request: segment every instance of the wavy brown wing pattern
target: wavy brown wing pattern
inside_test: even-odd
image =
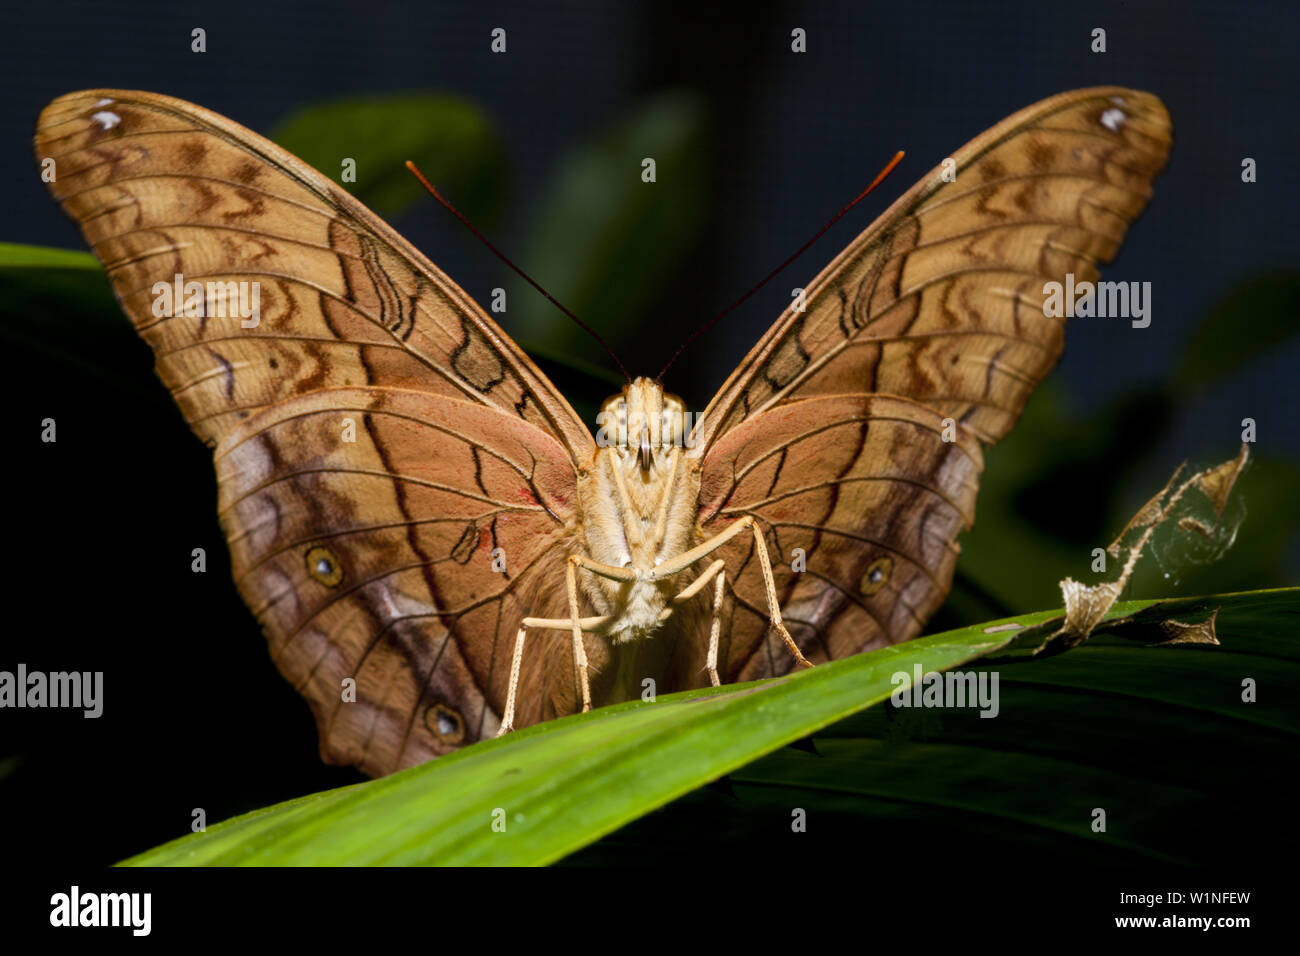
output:
[[[522,614],[559,615],[554,588],[538,584],[547,566],[560,582],[576,467],[591,460],[591,434],[545,377],[464,292],[384,223],[328,180],[270,142],[222,117],[183,101],[148,93],[100,90],[63,95],[41,112],[36,137],[37,159],[55,159],[54,193],[106,268],[121,305],[156,355],[157,369],[196,433],[216,449],[222,512],[240,591],[263,623],[278,666],[307,697],[317,717],[325,759],[383,774],[494,732],[504,700],[511,645]],[[255,324],[217,307],[209,290],[202,314],[154,314],[154,285],[177,277],[202,283],[257,282],[261,312]],[[558,642],[537,642],[525,661],[518,724],[573,710],[572,664],[549,665]],[[341,706],[344,676],[356,677],[357,705]]]
[[[561,445],[527,423],[493,409],[415,391],[373,387],[321,391],[277,404],[238,427],[216,450],[221,518],[229,537],[236,580],[244,597],[267,631],[272,657],[313,708],[326,754],[376,775],[417,763],[494,733],[499,725],[514,639],[523,615],[564,613],[560,582],[568,547],[565,524],[574,511],[575,474]],[[574,710],[573,669],[563,642],[538,642],[521,682],[521,712],[528,724]],[[347,678],[355,679],[355,700],[344,704],[340,690]]]
[[[107,270],[121,305],[156,354],[158,371],[198,435],[213,445],[250,414],[281,399],[329,387],[364,385],[407,387],[498,408],[526,420],[565,443],[577,464],[586,465],[594,449],[590,432],[541,372],[468,295],[384,222],[329,180],[271,142],[220,115],[180,100],[142,91],[96,90],[68,94],[51,102],[39,116],[35,146],[38,159],[54,158],[57,179],[49,186]],[[258,281],[261,316],[256,328],[245,328],[237,318],[155,317],[153,285],[179,275],[198,282]]]
[[[1151,180],[1164,167],[1172,142],[1168,111],[1152,94],[1121,88],[1097,88],[1064,93],[1020,111],[955,152],[948,182],[942,164],[898,200],[807,286],[805,312],[787,311],[751,351],[702,415],[694,435],[703,455],[700,536],[708,536],[747,513],[758,518],[774,551],[777,592],[793,635],[810,660],[826,659],[912,638],[949,592],[956,553],[955,537],[972,519],[979,443],[997,442],[1017,420],[1030,393],[1056,363],[1064,342],[1064,320],[1044,315],[1045,282],[1094,281],[1151,195]],[[728,678],[757,678],[787,671],[793,662],[768,633],[761,577],[751,548],[740,537],[723,551],[733,589]],[[943,419],[953,420],[956,442],[942,442]],[[805,572],[792,569],[802,548]]]

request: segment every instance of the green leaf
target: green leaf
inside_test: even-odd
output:
[[[37,363],[52,382],[60,372],[110,385],[117,393],[127,393],[142,401],[154,403],[167,398],[165,391],[151,385],[150,354],[119,307],[106,274],[93,256],[86,252],[0,243],[0,343],[12,361]]]
[[[21,269],[55,269],[70,270],[74,273],[80,271],[88,271],[102,274],[101,268],[97,260],[88,252],[67,250],[7,243],[0,243],[0,270]]]
[[[875,707],[831,726],[813,738],[813,752],[783,749],[728,776],[729,792],[700,791],[598,842],[566,861],[586,865],[634,860],[641,865],[669,863],[705,845],[725,845],[734,864],[760,857],[765,866],[799,863],[798,840],[819,838],[845,859],[871,859],[883,875],[894,859],[930,860],[963,873],[996,859],[1004,870],[1021,864],[1036,872],[1048,859],[1059,872],[1094,865],[1155,863],[1237,865],[1242,846],[1261,845],[1291,810],[1290,754],[1300,738],[1300,713],[1293,704],[1300,691],[1300,588],[1168,602],[1134,601],[1115,606],[1116,618],[1147,609],[1161,618],[1194,618],[1217,606],[1220,646],[1137,647],[1121,635],[1101,632],[1068,654],[1021,664],[993,659],[962,669],[1000,674],[998,717],[984,720],[974,709],[910,710]],[[808,834],[790,840],[791,807],[808,813]],[[1247,676],[1258,682],[1258,702],[1242,702],[1242,681]],[[1091,829],[1093,808],[1107,810],[1107,831]]]
[[[919,662],[927,669],[947,669],[1004,644],[1008,638],[974,629],[927,638],[825,665],[781,679],[666,696],[654,703],[632,702],[543,724],[473,746],[393,776],[259,810],[168,844],[127,862],[143,865],[184,864],[539,864],[551,862],[650,810],[811,731],[888,696],[893,689],[890,676]],[[492,831],[493,811],[505,811],[506,833]]]
[[[307,797],[245,815],[182,838],[127,861],[131,865],[498,864],[549,864],[676,798],[890,696],[896,672],[947,670],[1009,645],[1015,631],[988,632],[979,626],[921,639],[823,665],[781,679],[666,696],[655,703],[632,702],[536,726],[383,779]],[[1224,622],[1262,602],[1259,621],[1276,636],[1280,613],[1292,624],[1300,602],[1300,590],[1213,598]],[[1141,655],[1152,655],[1154,669],[1181,658],[1180,648],[1147,649],[1120,645],[1104,652],[1128,656],[1107,663],[1106,675],[1125,673]],[[1060,612],[1019,615],[1016,622],[1029,627]],[[1156,602],[1131,602],[1115,610],[1126,615]],[[1037,661],[1015,667],[1036,674],[1051,663]],[[1190,613],[1188,602],[1174,602],[1169,613]],[[505,832],[493,831],[494,812],[505,820]],[[1038,733],[1050,739],[1050,728],[1036,727]]]
[[[403,164],[410,159],[472,219],[487,223],[500,210],[505,194],[505,162],[498,137],[483,113],[473,104],[453,96],[430,94],[410,95],[350,98],[315,105],[295,112],[272,134],[272,140],[337,182],[340,178],[345,158],[355,160],[356,181],[340,184],[382,217],[391,219],[426,194]]]

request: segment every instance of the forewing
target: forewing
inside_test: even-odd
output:
[[[914,186],[807,285],[805,312],[787,311],[741,363],[700,418],[697,434],[702,449],[734,426],[782,403],[813,396],[879,392],[909,397],[958,420],[986,444],[1000,439],[1016,421],[1030,392],[1055,364],[1064,343],[1064,320],[1044,316],[1045,282],[1097,280],[1097,265],[1112,260],[1130,223],[1148,203],[1153,177],[1164,167],[1171,145],[1171,126],[1164,104],[1151,94],[1118,87],[1067,92],[1020,111],[952,154],[955,181],[945,181],[943,164]]]
[[[197,434],[213,446],[248,416],[278,401],[328,387],[371,385],[407,387],[488,406],[527,421],[565,444],[576,466],[586,465],[593,447],[590,433],[547,379],[469,296],[390,227],[331,181],[274,144],[226,118],[181,100],[141,91],[95,90],[68,94],[50,102],[39,117],[35,146],[38,160],[55,159],[52,193],[78,224],[96,256],[104,264],[123,309],[156,352],[157,369]],[[239,315],[155,315],[156,283],[171,283],[207,283],[257,282],[260,322],[247,328]]]

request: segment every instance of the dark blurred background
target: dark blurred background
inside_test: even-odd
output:
[[[665,382],[698,411],[802,284],[907,187],[969,139],[1021,107],[1066,89],[1112,83],[1154,91],[1168,103],[1176,131],[1172,161],[1106,278],[1153,283],[1153,323],[1140,331],[1123,321],[1075,320],[1061,364],[1010,437],[992,453],[952,599],[931,629],[1060,604],[1056,581],[1068,574],[1091,581],[1090,558],[1184,458],[1203,466],[1235,455],[1244,417],[1258,422],[1255,461],[1240,484],[1245,513],[1234,549],[1204,569],[1147,566],[1129,592],[1144,597],[1280,586],[1300,578],[1300,467],[1297,196],[1297,7],[1294,3],[1007,4],[827,2],[749,5],[740,19],[696,3],[555,4],[205,3],[51,3],[6,11],[0,49],[0,175],[9,184],[0,241],[84,250],[80,236],[47,196],[31,155],[31,130],[41,106],[64,91],[100,86],[154,90],[194,101],[274,138],[336,178],[341,156],[358,157],[357,192],[482,304],[504,286],[510,309],[497,319],[587,411],[618,383],[602,351],[408,182],[400,160],[413,157],[530,274],[606,336],[634,373],[654,374],[684,338],[802,244],[901,147],[909,154],[893,177],[784,274],[694,344]],[[309,711],[279,678],[228,576],[208,452],[190,435],[151,371],[151,357],[92,277],[0,267],[6,371],[1,385],[15,434],[7,445],[7,581],[13,606],[0,667],[106,669],[109,695],[103,719],[8,711],[0,724],[0,798],[11,826],[90,862],[109,862],[187,830],[189,807],[205,806],[209,820],[357,778],[318,763]],[[111,801],[118,827],[48,837],[40,823],[74,810],[89,789]],[[191,548],[208,548],[209,573],[189,572]],[[36,440],[42,418],[58,420],[57,445]],[[657,158],[657,183],[640,182],[641,157]],[[1106,29],[1107,53],[1090,53],[1093,28]],[[493,28],[506,29],[507,53],[489,51]],[[1258,162],[1258,182],[1241,182],[1242,158]],[[206,29],[207,53],[190,52],[193,28]],[[807,53],[790,52],[793,28],[807,31]]]

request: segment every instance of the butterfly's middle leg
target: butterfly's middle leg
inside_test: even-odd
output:
[[[684,589],[672,598],[671,603],[674,607],[692,598],[712,580],[715,582],[710,639],[706,660],[706,666],[713,686],[721,686],[717,666],[721,618],[721,609],[725,585],[725,562],[718,558],[703,573]],[[671,608],[665,610],[664,617],[671,615]]]
[[[768,606],[770,626],[778,632],[797,664],[807,668],[813,666],[804,656],[783,622],[767,547],[757,522],[752,516],[746,515],[709,540],[661,564],[650,573],[651,580],[669,577],[676,574],[715,551],[737,536],[749,530],[752,534],[764,582]],[[711,637],[711,654],[715,655],[714,663],[716,667],[716,648]],[[718,613],[715,601],[715,616],[714,635],[717,631]]]
[[[571,631],[576,621],[570,618],[553,619],[525,617],[518,631],[512,657],[511,668],[504,714],[496,736],[501,736],[513,730],[517,691],[523,653],[528,629],[545,629]],[[599,633],[611,620],[610,615],[577,619],[576,623],[580,633]]]
[[[529,627],[545,629],[572,630],[575,671],[579,677],[584,713],[592,709],[587,656],[582,636],[584,632],[597,633],[613,619],[609,616],[583,618],[579,617],[576,569],[581,567],[593,573],[616,580],[635,581],[638,573],[631,569],[605,565],[580,555],[570,555],[566,564],[566,580],[570,617],[565,619],[525,618],[517,634],[511,669],[505,712],[496,736],[501,736],[513,729],[516,693],[526,631]]]

